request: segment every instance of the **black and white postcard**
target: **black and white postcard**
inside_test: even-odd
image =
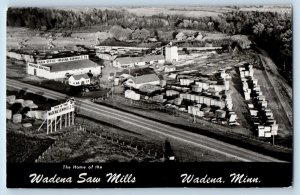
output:
[[[82,7],[11,7],[7,9],[6,46],[6,94],[7,188],[97,188],[174,187],[227,187],[292,187],[293,169],[293,112],[292,5],[184,6],[132,6]]]

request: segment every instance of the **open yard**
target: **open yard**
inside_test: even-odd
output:
[[[39,50],[41,53],[43,50],[48,51],[48,45],[49,41],[51,38],[53,44],[55,45],[55,49],[58,50],[72,49],[77,45],[83,45],[87,47],[91,47],[91,46],[96,44],[96,38],[100,35],[94,32],[90,33],[86,32],[87,33],[74,33],[69,37],[63,37],[59,36],[50,38],[43,37],[44,36],[40,35],[38,31],[34,31],[26,28],[14,28],[8,27],[7,30],[7,48],[8,50],[13,49],[17,49],[19,45],[20,42],[23,42],[26,47],[24,50],[31,50],[29,49]]]
[[[121,8],[127,10],[128,12],[133,13],[139,16],[149,16],[162,14],[169,15],[183,15],[187,17],[217,17],[217,16],[232,10],[234,9],[230,8],[220,7],[192,6],[168,6],[164,7],[131,7]]]

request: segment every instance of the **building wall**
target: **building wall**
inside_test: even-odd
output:
[[[126,90],[125,93],[125,97],[131,99],[136,100],[140,100],[140,94],[133,92],[135,91],[130,90]]]
[[[121,64],[118,60],[114,60],[112,64],[113,66],[119,68],[123,68],[134,67],[134,64],[133,63],[127,64]]]
[[[165,63],[165,60],[158,60],[158,63],[162,64]]]
[[[166,61],[172,62],[173,61],[178,61],[178,53],[177,48],[178,50],[177,46],[174,46],[170,47],[166,47],[165,50],[165,57]]]
[[[165,70],[165,72],[172,72],[176,70],[175,67],[166,67]]]
[[[146,64],[146,62],[137,62],[135,63],[134,64],[134,65],[139,66],[147,65]]]
[[[76,81],[72,75],[69,79],[69,85],[76,86],[81,86],[83,81],[84,85],[86,85],[90,84],[90,79],[80,78],[82,79],[77,80]]]
[[[114,60],[112,64],[115,67],[121,68],[125,68],[137,66],[142,66],[146,65],[147,62],[145,61],[141,62],[138,62],[126,64],[121,64],[118,60]],[[150,61],[147,63],[151,64],[158,63],[162,64],[166,62],[165,61],[164,59],[162,60],[156,60]]]
[[[31,75],[35,75],[36,72],[36,76],[38,76],[48,78],[43,75],[48,75],[52,74],[50,72],[50,68],[48,67],[46,67],[42,65],[30,63],[27,63],[27,73]]]
[[[36,70],[36,76],[37,76],[49,79],[55,79],[64,78],[67,73],[74,75],[86,74],[86,73],[90,72],[94,75],[99,75],[101,72],[101,68],[99,67],[95,67],[78,69],[72,70],[55,72],[51,72],[49,67],[47,67],[40,65],[36,64],[35,63],[36,67],[31,67],[33,66],[29,64],[31,63],[28,63],[27,68],[27,73],[31,75],[34,75],[34,70]]]
[[[76,75],[85,74],[89,72],[90,72],[94,75],[99,75],[101,72],[101,68],[99,67],[90,67],[92,68],[87,68],[71,70],[65,71],[55,72],[51,72],[50,76],[47,78],[51,79],[53,79],[64,78],[67,73],[71,74],[72,75]],[[46,78],[48,77],[46,77],[44,77]]]

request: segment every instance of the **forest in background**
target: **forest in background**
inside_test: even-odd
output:
[[[181,15],[167,15],[161,14],[149,16],[139,16],[126,10],[100,9],[94,9],[86,11],[39,8],[9,8],[7,12],[7,26],[16,27],[27,27],[31,29],[47,31],[48,30],[74,30],[78,28],[84,27],[101,26],[108,27],[116,25],[120,25],[124,28],[139,29],[145,28],[154,31],[163,29],[188,29],[211,32],[220,32],[232,35],[238,34],[249,35],[258,46],[266,50],[274,60],[283,75],[290,81],[292,80],[292,18],[291,13],[248,11],[240,11],[238,10],[221,14],[217,17],[188,17]]]

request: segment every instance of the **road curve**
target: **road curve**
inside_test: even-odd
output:
[[[198,147],[203,148],[222,155],[242,161],[249,162],[283,162],[279,160],[272,157],[261,154],[233,145],[205,136],[187,131],[182,129],[163,124],[146,118],[112,108],[97,104],[91,102],[91,101],[80,99],[76,99],[76,104],[80,105],[80,109],[87,111],[89,113],[89,117],[94,117],[95,119],[103,117],[103,116],[122,121],[130,125],[137,127],[145,132],[150,131],[153,133],[158,133],[167,137],[173,138],[183,142],[192,144]],[[7,86],[12,87],[18,89],[22,89],[32,93],[43,95],[45,97],[53,99],[65,99],[69,97],[64,94],[54,91],[13,80],[7,78]]]

